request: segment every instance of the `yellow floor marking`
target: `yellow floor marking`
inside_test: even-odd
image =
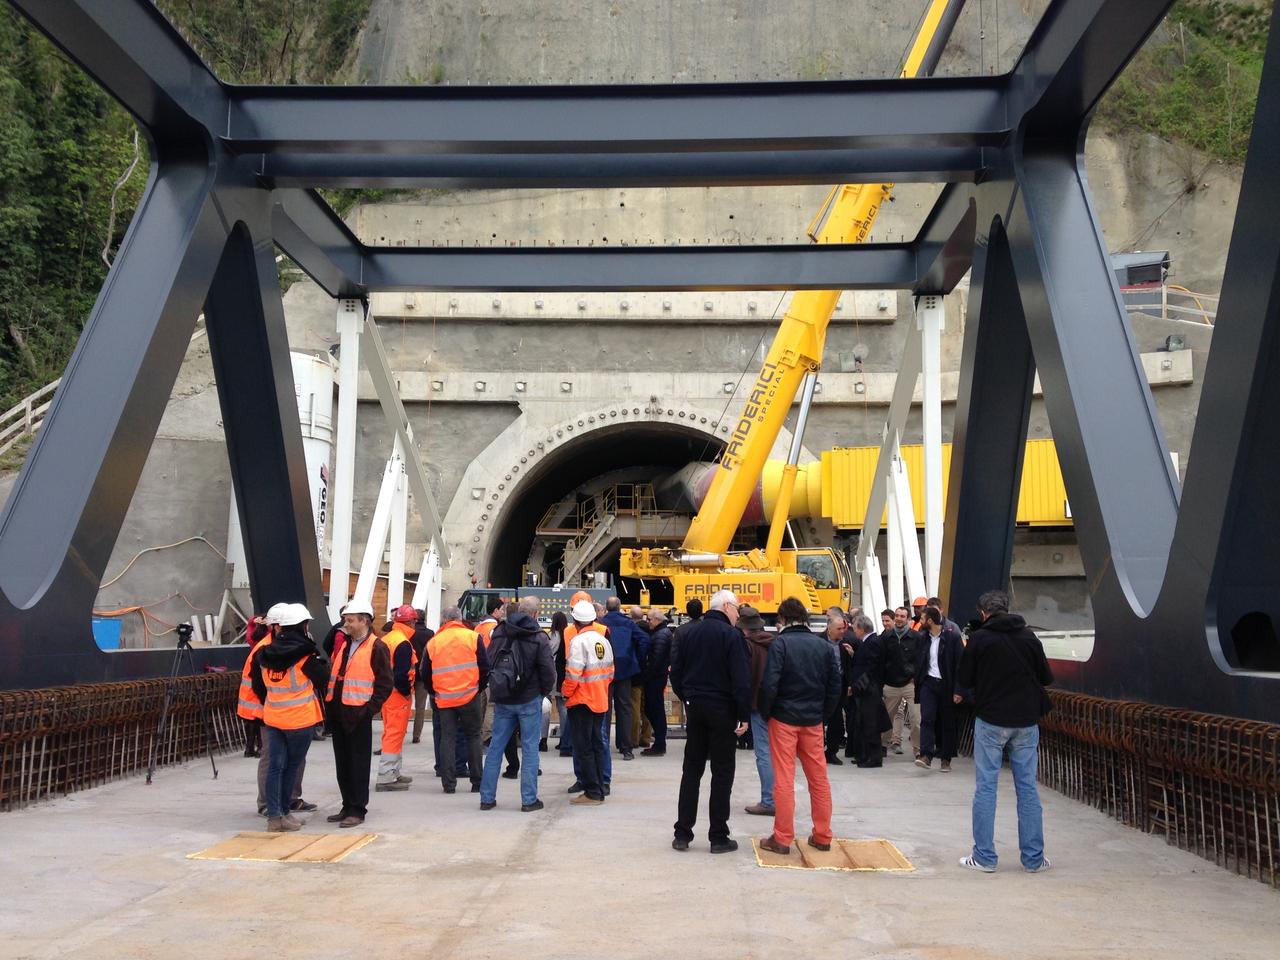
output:
[[[832,850],[827,852],[816,850],[802,840],[793,843],[789,854],[784,856],[761,848],[759,839],[752,839],[758,865],[772,868],[805,869],[845,872],[913,872],[914,867],[890,841],[884,839],[834,840]]]
[[[281,833],[244,832],[204,850],[188,855],[190,859],[277,861],[334,863],[375,839],[376,834],[312,834],[296,832]]]

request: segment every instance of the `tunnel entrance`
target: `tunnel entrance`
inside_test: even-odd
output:
[[[695,427],[661,422],[631,422],[608,425],[568,441],[527,475],[501,513],[490,548],[486,579],[496,587],[519,583],[532,554],[539,560],[537,573],[554,573],[562,562],[564,543],[551,540],[539,542],[537,527],[550,507],[586,488],[620,484],[648,484],[696,460],[711,460],[719,457],[724,442]]]

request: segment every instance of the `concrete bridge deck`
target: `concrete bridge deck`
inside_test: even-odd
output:
[[[407,746],[406,770],[418,778],[408,793],[374,794],[366,827],[379,838],[335,865],[191,860],[186,857],[240,831],[262,829],[253,811],[255,760],[220,757],[221,777],[213,782],[205,759],[159,771],[151,787],[139,777],[0,816],[0,957],[11,958],[333,957],[550,958],[708,957],[1085,958],[1274,958],[1280,951],[1278,893],[1140,833],[1049,790],[1044,792],[1047,847],[1055,867],[1046,875],[1026,875],[1017,864],[1011,781],[1005,771],[997,832],[1002,868],[994,875],[973,874],[955,866],[967,849],[972,766],[962,758],[951,775],[921,772],[905,757],[893,757],[880,772],[831,767],[838,837],[889,837],[917,867],[913,873],[834,873],[761,869],[749,849],[750,835],[767,833],[769,822],[740,813],[758,797],[752,755],[740,751],[732,825],[742,847],[736,855],[710,856],[703,833],[690,853],[669,849],[682,744],[676,741],[666,757],[615,763],[614,793],[605,807],[568,807],[569,760],[543,754],[545,812],[520,814],[516,783],[500,780],[499,809],[482,814],[473,794],[442,795],[431,775],[431,746]],[[338,808],[329,744],[317,743],[309,756],[305,795],[322,806],[306,830],[336,833],[322,818]]]

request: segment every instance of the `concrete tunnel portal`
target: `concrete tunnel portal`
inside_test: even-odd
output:
[[[563,543],[540,540],[536,529],[549,508],[577,495],[585,499],[597,488],[620,484],[656,482],[695,461],[716,459],[723,448],[722,440],[686,423],[642,422],[611,423],[573,438],[527,472],[495,520],[486,569],[486,581],[498,587],[519,583],[523,568],[534,558],[545,583],[551,584],[563,554]],[[609,566],[616,573],[616,554]]]

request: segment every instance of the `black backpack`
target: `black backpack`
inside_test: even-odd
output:
[[[491,666],[489,677],[489,689],[491,697],[496,701],[507,700],[519,696],[524,690],[528,683],[527,670],[519,651],[520,642],[503,634],[495,638],[490,650]]]

